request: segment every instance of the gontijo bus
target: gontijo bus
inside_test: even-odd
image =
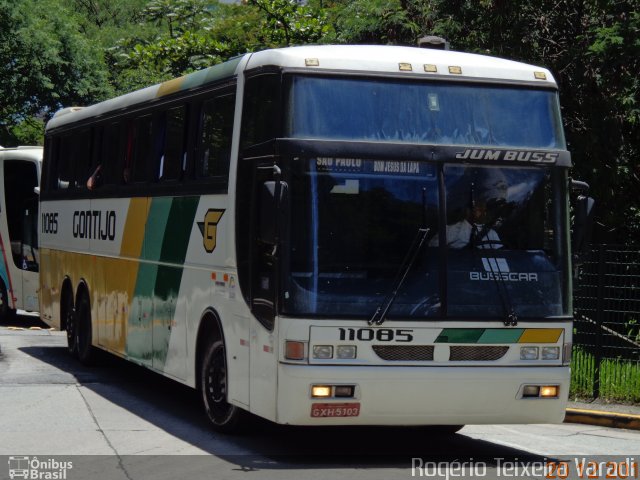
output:
[[[38,294],[39,282],[38,278],[39,262],[38,239],[38,193],[43,147],[27,146],[8,148],[0,147],[0,322],[7,322],[19,310],[38,312]]]
[[[69,350],[87,362],[98,347],[200,390],[208,417],[219,430],[237,428],[248,412],[279,423],[301,425],[441,425],[453,430],[464,424],[561,422],[568,394],[572,315],[567,196],[569,158],[561,124],[557,86],[549,70],[486,56],[407,47],[375,46],[310,46],[270,50],[249,54],[192,74],[88,107],[62,110],[47,124],[41,204],[41,302],[44,321],[67,330]]]

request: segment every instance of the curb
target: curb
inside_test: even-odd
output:
[[[576,423],[616,428],[620,428],[636,430],[640,430],[640,415],[626,414],[602,411],[567,408],[564,423]]]

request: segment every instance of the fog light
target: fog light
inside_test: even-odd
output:
[[[354,397],[354,393],[355,387],[352,385],[337,385],[339,386],[335,386],[335,390],[334,393],[335,397],[349,398],[353,398]]]
[[[524,398],[539,397],[540,390],[540,386],[528,385],[523,388],[523,396]]]
[[[285,343],[285,358],[289,360],[305,360],[305,343],[297,341],[288,341],[288,339]]]
[[[558,360],[560,357],[560,347],[543,347],[542,350],[541,354],[541,358],[544,360]]]
[[[558,397],[558,393],[559,387],[557,386],[544,386],[540,387],[540,395],[541,397],[550,398],[556,398]]]
[[[539,356],[539,348],[537,347],[521,347],[520,355],[520,359],[523,360],[537,360]]]
[[[327,345],[314,345],[313,348],[313,359],[329,359],[333,358],[333,346]]]
[[[330,397],[332,389],[331,386],[312,385],[312,397],[316,398],[323,397]]]
[[[342,359],[355,359],[357,355],[357,347],[353,345],[341,345],[337,347],[337,358]]]

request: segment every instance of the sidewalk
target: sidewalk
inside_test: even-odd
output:
[[[617,428],[640,430],[640,406],[636,405],[615,404],[611,404],[596,400],[590,403],[584,402],[570,401],[567,408],[565,419],[565,423],[577,423]]]

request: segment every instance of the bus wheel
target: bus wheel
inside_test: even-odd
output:
[[[227,402],[228,384],[228,379],[226,363],[226,353],[223,341],[217,340],[209,344],[203,360],[200,373],[202,396],[206,414],[214,429],[226,433],[232,433],[240,431],[245,421],[246,412]]]
[[[8,296],[8,292],[4,283],[5,282],[0,281],[0,323],[7,323],[12,320],[15,316],[16,311],[10,308],[10,305]]]
[[[92,336],[91,313],[90,304],[86,294],[82,294],[78,303],[76,320],[77,318],[77,355],[80,361],[85,365],[92,365],[95,360],[95,350],[92,344]]]
[[[70,354],[77,357],[77,332],[76,317],[74,309],[72,294],[66,289],[61,302],[62,307],[61,312],[61,316],[63,319],[65,327],[67,340],[67,349]]]

